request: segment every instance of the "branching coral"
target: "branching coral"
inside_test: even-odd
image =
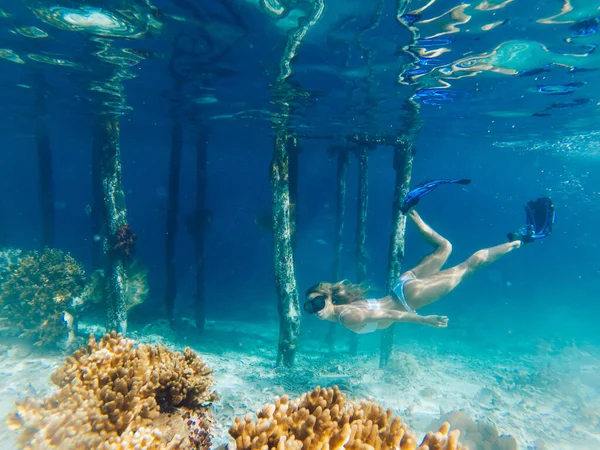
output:
[[[6,318],[12,330],[17,330],[21,336],[36,338],[36,345],[56,344],[60,339],[70,334],[73,338],[73,323],[83,307],[82,293],[86,282],[85,272],[82,266],[72,257],[56,249],[47,249],[42,253],[34,251],[23,254],[12,260],[1,276],[2,285],[0,292],[0,315]]]
[[[373,402],[365,401],[358,403],[349,402],[337,387],[322,389],[318,387],[311,392],[307,392],[297,399],[290,401],[287,396],[276,399],[275,403],[265,405],[254,420],[250,414],[243,418],[237,418],[228,433],[235,439],[238,450],[248,449],[307,450],[319,449],[332,450],[343,448],[350,450],[396,449],[409,450],[458,450],[462,448],[458,443],[459,431],[449,432],[449,426],[446,422],[437,433],[428,433],[419,447],[416,438],[399,417],[392,418],[392,412]]]
[[[3,248],[0,252],[0,279],[3,279],[8,272],[10,267],[17,263],[22,254],[23,253],[21,249],[9,248]]]
[[[19,440],[21,448],[34,449],[49,448],[124,449],[128,448],[161,449],[189,449],[208,448],[210,444],[210,418],[205,409],[217,396],[211,391],[212,371],[189,349],[177,354],[161,346],[140,345],[134,348],[134,342],[113,332],[98,343],[91,336],[88,346],[76,351],[50,378],[59,390],[41,400],[27,400],[17,403],[17,412],[8,420],[11,427],[22,430]]]

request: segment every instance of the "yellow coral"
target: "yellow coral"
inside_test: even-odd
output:
[[[7,321],[11,329],[23,337],[33,337],[38,345],[55,344],[72,331],[66,318],[77,317],[81,309],[81,304],[77,301],[84,289],[86,280],[84,268],[72,257],[56,249],[47,249],[42,253],[34,251],[23,254],[11,262],[2,276],[2,286],[0,292],[0,313]]]
[[[459,431],[449,432],[449,426],[446,422],[437,433],[429,433],[418,448],[415,436],[398,417],[393,418],[391,409],[385,410],[382,406],[370,401],[362,401],[358,403],[349,402],[337,387],[324,389],[319,387],[292,401],[286,396],[276,399],[274,404],[266,404],[258,414],[256,420],[249,414],[244,418],[237,418],[228,433],[235,439],[238,450],[250,449],[263,450],[273,449],[280,450],[334,450],[342,448],[350,450],[379,450],[383,449],[420,450],[460,450],[464,448],[458,443]]]
[[[111,436],[106,443],[106,448],[113,450],[131,450],[135,449],[156,450],[163,450],[180,449],[182,439],[179,437],[165,445],[162,432],[156,429],[145,427],[140,427],[135,432],[131,431],[127,431],[117,438]]]
[[[172,352],[161,346],[140,345],[134,348],[134,342],[113,332],[98,343],[91,336],[88,346],[75,352],[50,378],[59,390],[42,400],[27,400],[17,403],[17,411],[9,420],[10,427],[22,430],[19,440],[21,448],[33,449],[44,448],[107,448],[114,449],[137,448],[162,448],[185,449],[208,448],[210,441],[208,429],[210,421],[202,405],[213,400],[215,395],[210,389],[212,383],[211,370],[188,348],[183,354]]]

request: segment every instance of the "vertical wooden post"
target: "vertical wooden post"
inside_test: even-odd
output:
[[[366,249],[367,223],[368,201],[368,190],[369,186],[368,173],[368,154],[366,146],[361,146],[358,151],[358,191],[357,244],[357,282],[362,283],[366,280],[367,274],[367,261],[368,257]]]
[[[100,167],[103,192],[103,212],[104,228],[107,232],[104,251],[105,263],[105,292],[107,299],[107,328],[109,332],[113,330],[125,334],[127,330],[127,313],[125,301],[126,277],[126,262],[122,256],[111,250],[110,241],[117,233],[120,228],[127,225],[127,213],[125,195],[122,184],[119,123],[116,117],[107,116],[101,119],[100,129],[101,163]]]
[[[48,129],[45,117],[45,93],[46,84],[40,73],[34,73],[35,95],[35,104],[37,111],[36,139],[38,170],[38,190],[42,227],[41,248],[53,247],[55,238],[55,205],[53,175],[53,168],[52,155],[49,136]]]
[[[337,282],[341,277],[341,266],[343,246],[344,222],[345,217],[346,185],[346,176],[349,159],[348,149],[340,148],[337,156],[337,188],[336,197],[337,201],[336,208],[336,233],[335,240],[334,271],[334,277]]]
[[[165,296],[164,298],[167,318],[171,324],[174,320],[174,308],[177,291],[177,282],[175,262],[175,252],[177,228],[177,220],[179,208],[179,184],[181,160],[182,148],[182,127],[179,119],[174,119],[171,138],[171,147],[169,167],[169,180],[168,201],[166,217],[165,258],[165,269],[166,277]]]
[[[97,270],[103,268],[103,253],[101,237],[105,236],[107,230],[103,230],[103,205],[104,201],[103,197],[102,160],[102,132],[96,129],[93,136],[92,159],[91,167],[92,195],[92,200],[90,212],[92,235],[92,269]]]
[[[292,73],[291,63],[308,31],[318,22],[324,10],[324,0],[314,0],[312,4],[313,8],[311,16],[299,23],[297,30],[289,33],[285,49],[280,62],[280,72],[273,86],[276,96],[274,102],[278,107],[278,113],[274,119],[276,138],[270,170],[270,177],[272,189],[273,213],[273,240],[275,283],[278,296],[278,309],[280,320],[280,327],[277,360],[277,366],[292,367],[298,345],[300,326],[300,309],[294,263],[294,254],[292,240],[292,233],[290,191],[290,145],[296,146],[295,140],[291,140],[289,122],[291,115],[291,105],[295,100],[297,89],[285,81]]]
[[[194,230],[195,250],[197,261],[196,287],[195,319],[198,332],[203,332],[205,327],[204,283],[204,270],[205,266],[204,253],[204,242],[205,230],[207,222],[206,210],[207,144],[207,133],[201,130],[196,142],[196,198],[195,217],[196,217]]]
[[[356,251],[357,265],[357,283],[362,283],[366,280],[367,274],[367,261],[368,257],[366,249],[366,232],[368,205],[368,154],[366,145],[361,145],[358,149],[357,153],[358,161],[358,180],[357,235],[356,239],[357,243]],[[356,356],[358,349],[358,334],[352,333],[350,339],[350,353]]]
[[[292,234],[290,218],[289,153],[288,145],[290,141],[287,132],[287,123],[278,124],[273,156],[270,168],[270,177],[272,189],[273,213],[273,240],[275,275],[275,284],[278,296],[278,309],[280,321],[280,328],[277,361],[277,366],[291,367],[294,362],[299,335],[300,325],[300,309],[294,264],[294,257],[291,238]]]
[[[396,172],[396,177],[394,191],[393,209],[392,230],[389,251],[389,264],[388,268],[387,291],[390,292],[394,284],[399,277],[401,272],[401,268],[404,258],[404,241],[406,222],[406,216],[403,215],[400,210],[403,199],[407,194],[411,178],[413,157],[413,146],[410,140],[399,140],[394,147],[394,168]],[[394,337],[395,327],[393,324],[383,332],[381,342],[380,363],[380,367],[385,367],[391,355],[394,344]]]
[[[38,169],[38,187],[40,206],[42,225],[42,236],[41,245],[42,249],[46,247],[53,247],[55,235],[55,221],[53,172],[52,157],[50,143],[47,126],[44,119],[40,118],[38,121],[36,134]]]
[[[298,144],[296,136],[288,136],[289,170],[289,180],[290,202],[290,220],[292,248],[295,251],[297,244],[297,212],[298,190],[299,155],[300,150]]]
[[[337,153],[337,182],[336,201],[336,232],[334,250],[333,278],[335,282],[340,281],[341,277],[341,264],[343,248],[343,240],[345,213],[346,187],[346,177],[348,162],[348,152],[346,148],[340,147]],[[336,330],[339,325],[332,322],[329,326],[327,340],[329,351],[333,351],[335,346],[335,338]]]

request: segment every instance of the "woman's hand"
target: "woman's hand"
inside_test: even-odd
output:
[[[443,328],[447,327],[449,318],[446,316],[428,315],[430,316],[425,316],[425,324],[429,326],[439,328]]]

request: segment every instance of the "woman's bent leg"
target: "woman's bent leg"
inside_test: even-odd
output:
[[[417,309],[432,303],[438,300],[446,295],[477,270],[495,261],[515,249],[521,246],[521,241],[514,241],[490,248],[477,251],[465,261],[458,265],[423,279],[419,279],[408,282],[405,286],[405,297],[407,302],[411,308]]]

